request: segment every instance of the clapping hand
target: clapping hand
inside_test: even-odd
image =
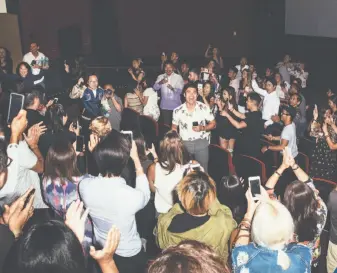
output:
[[[313,111],[313,117],[316,122],[318,118],[318,109],[316,103]]]
[[[91,133],[90,138],[88,145],[88,148],[90,152],[94,152],[93,151],[99,142],[99,139],[97,135],[96,134],[92,134]]]
[[[28,122],[26,117],[27,113],[25,110],[20,110],[20,112],[18,114],[13,120],[10,127],[11,129],[12,136],[16,136],[17,137],[22,135],[22,134],[25,130],[27,126]]]
[[[128,70],[129,74],[133,74],[133,72],[132,68],[129,68]]]
[[[85,223],[87,219],[89,213],[89,209],[86,209],[83,213],[83,203],[79,199],[71,204],[67,211],[66,216],[65,224],[73,231],[80,242],[82,243],[84,238],[85,232]]]
[[[28,135],[24,134],[26,133],[23,134],[26,141],[30,148],[34,148],[37,147],[39,140],[41,135],[44,134],[47,129],[46,126],[42,125],[43,123],[42,121],[37,124],[33,125],[28,131]]]
[[[33,192],[30,197],[29,195],[33,189],[31,186],[26,192],[13,203],[12,202],[11,206],[5,205],[4,208],[4,212],[2,216],[3,218],[4,224],[8,225],[10,229],[16,238],[20,235],[24,226],[29,219],[33,215],[34,209],[33,205],[35,196]],[[28,201],[27,203],[27,198],[29,198]]]

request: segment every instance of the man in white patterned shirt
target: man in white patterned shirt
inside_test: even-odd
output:
[[[209,156],[208,148],[210,131],[216,127],[215,119],[208,106],[202,103],[197,101],[198,93],[196,84],[187,84],[184,89],[184,96],[187,101],[173,111],[172,130],[177,130],[179,126],[179,132],[184,144],[189,152],[200,164],[205,170],[207,172]]]

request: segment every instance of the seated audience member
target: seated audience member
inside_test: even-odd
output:
[[[7,260],[3,271],[4,273],[19,272],[25,273],[34,272],[70,272],[77,273],[88,272],[88,268],[86,268],[86,257],[84,256],[81,244],[84,237],[84,223],[87,217],[87,210],[82,214],[83,203],[78,202],[74,202],[70,207],[67,213],[65,224],[58,221],[50,221],[32,226],[29,230],[20,237],[15,246],[11,251]],[[103,273],[119,273],[113,258],[120,237],[120,234],[116,227],[112,227],[107,235],[108,239],[103,249],[98,251],[92,246],[90,249],[90,255],[97,263]]]
[[[68,119],[67,114],[61,104],[57,104],[50,106],[47,110],[45,114],[45,122],[47,130],[45,134],[40,138],[39,146],[42,154],[44,158],[46,158],[49,148],[57,139],[63,139],[71,144],[73,144],[76,140],[76,135],[80,135],[79,134],[80,129],[78,123],[75,130],[73,122],[69,126],[69,128],[66,127]]]
[[[252,87],[255,92],[262,96],[263,96],[262,115],[263,120],[265,121],[264,126],[266,130],[266,133],[271,133],[272,130],[274,126],[268,127],[273,124],[272,117],[273,116],[278,114],[279,112],[280,100],[275,90],[276,86],[276,82],[274,78],[268,78],[266,81],[266,90],[263,89],[259,87],[255,79],[252,82]]]
[[[180,203],[175,204],[171,210],[165,214],[161,214],[158,219],[157,232],[157,240],[161,250],[170,246],[179,244],[182,240],[195,240],[204,243],[213,248],[226,264],[228,256],[228,243],[230,235],[236,226],[236,223],[229,208],[220,204],[216,197],[216,186],[214,181],[205,173],[200,171],[188,170],[189,172],[181,181],[177,186],[177,191]]]
[[[149,116],[155,120],[156,121],[158,121],[160,114],[160,110],[158,104],[158,95],[156,91],[152,88],[153,84],[148,85],[147,82],[149,81],[143,81],[142,83],[142,87],[144,91],[143,94],[143,106],[144,104],[143,114]]]
[[[320,241],[320,237],[326,222],[327,216],[327,208],[325,204],[318,194],[312,179],[297,165],[292,155],[285,150],[282,164],[274,174],[270,177],[265,186],[269,194],[274,194],[274,189],[278,182],[281,175],[290,167],[293,171],[297,178],[286,187],[283,198],[283,203],[290,213],[293,218],[294,224],[294,241],[300,243],[309,247],[312,254],[312,264],[316,266],[321,253]]]
[[[102,106],[102,111],[103,115],[109,119],[112,128],[118,131],[120,130],[121,114],[123,110],[123,103],[121,99],[121,98],[116,95],[115,90],[111,84],[108,84],[104,86],[104,95],[102,101],[101,100]]]
[[[280,145],[270,146],[266,146],[262,147],[261,152],[264,153],[269,150],[270,151],[277,151],[282,153],[285,147],[288,147],[291,152],[292,157],[296,158],[298,154],[297,142],[296,131],[296,127],[293,121],[296,116],[296,110],[294,107],[290,106],[283,106],[281,112],[281,121],[283,122],[284,126],[284,127],[280,136],[272,136],[271,134],[267,136],[264,136],[270,141],[280,141]]]
[[[154,202],[157,213],[167,213],[172,207],[174,203],[173,193],[177,184],[178,184],[183,177],[183,174],[185,170],[184,166],[189,162],[189,154],[180,137],[176,131],[169,131],[160,142],[159,155],[158,162],[156,162],[150,166],[147,173],[151,191],[156,194]]]
[[[230,271],[227,266],[223,261],[220,256],[217,255],[214,250],[205,244],[195,241],[188,241],[190,240],[179,243],[177,246],[172,246],[163,251],[161,255],[152,262],[148,270],[148,273],[182,273],[182,269],[184,272],[203,273],[229,273]]]
[[[143,272],[147,261],[145,254],[142,249],[142,243],[136,227],[135,214],[146,206],[150,198],[149,183],[143,169],[137,152],[137,148],[135,142],[130,143],[126,137],[114,130],[100,141],[94,149],[94,158],[97,164],[100,176],[93,178],[87,178],[82,181],[79,188],[80,195],[87,209],[89,209],[91,218],[93,221],[95,238],[98,244],[104,245],[107,239],[107,234],[111,226],[114,225],[121,231],[121,240],[114,256],[118,268],[121,273],[138,272]],[[131,188],[121,176],[122,171],[126,166],[130,157],[133,159],[137,176],[135,188]]]
[[[41,103],[41,94],[38,90],[34,90],[25,95],[25,109],[27,113],[27,119],[28,123],[27,127],[28,129],[35,124],[41,122],[45,123],[45,119],[43,115],[40,114],[39,110]]]
[[[261,102],[260,96],[256,92],[252,92],[247,95],[247,100],[246,105],[248,112],[243,114],[234,109],[232,105],[227,109],[230,111],[238,118],[242,120],[240,122],[235,119],[226,111],[222,111],[222,115],[226,117],[233,126],[238,129],[243,129],[241,136],[238,141],[238,144],[235,149],[236,152],[241,154],[248,155],[254,157],[258,157],[260,153],[260,137],[263,132],[263,124],[262,115],[259,110],[259,106]]]
[[[223,89],[219,100],[217,100],[218,110],[219,108],[218,114],[216,117],[217,126],[216,130],[218,135],[219,135],[220,145],[222,148],[226,149],[231,153],[233,153],[236,140],[238,136],[238,131],[229,120],[226,115],[229,115],[236,120],[239,120],[232,111],[228,112],[228,106],[232,107],[232,109],[237,111],[238,107],[236,101],[236,95],[234,87],[228,87]],[[225,111],[223,116],[222,113],[223,109]]]
[[[330,194],[327,206],[329,210],[330,214],[330,232],[328,248],[326,261],[327,265],[327,273],[333,273],[337,267],[337,188],[335,188]]]
[[[139,114],[143,114],[143,107],[144,109],[143,100],[144,100],[142,92],[138,85],[135,83],[130,83],[129,86],[128,86],[131,92],[126,93],[125,97],[124,98],[124,108],[129,108],[139,113]]]
[[[216,123],[214,117],[209,108],[209,107],[202,103],[197,101],[198,93],[196,84],[187,84],[184,89],[184,94],[186,101],[185,103],[178,107],[173,111],[172,130],[177,131],[179,126],[179,133],[184,142],[184,144],[191,155],[197,161],[198,161],[205,170],[207,172],[209,156],[208,148],[210,131],[216,127]]]
[[[181,101],[180,97],[184,86],[184,82],[181,76],[175,73],[173,64],[170,62],[165,63],[165,74],[159,75],[153,87],[155,91],[159,91],[161,95],[161,102],[160,106],[161,112],[161,118],[163,123],[170,125],[172,124],[172,115],[174,109],[181,105]]]
[[[231,176],[227,176],[222,178],[217,190],[217,196],[220,203],[230,208],[233,214],[233,218],[234,218],[236,222],[241,222],[247,209],[247,201],[245,197],[245,193],[246,189],[245,184],[242,178],[238,178],[235,174]]]
[[[1,179],[0,200],[0,206],[11,203],[19,196],[26,192],[31,187],[35,187],[35,192],[34,207],[40,209],[47,208],[43,201],[41,194],[39,173],[43,173],[44,167],[44,160],[38,147],[38,142],[41,135],[45,131],[45,127],[40,124],[36,124],[29,129],[26,137],[23,134],[27,127],[26,110],[21,110],[17,116],[13,120],[11,124],[11,136],[6,154],[5,147],[2,147],[1,151],[3,157],[7,157],[8,161],[7,166],[0,175]]]
[[[300,273],[311,272],[311,253],[309,248],[301,244],[292,243],[294,231],[294,222],[290,213],[284,205],[277,201],[268,200],[268,196],[265,196],[259,203],[255,203],[251,193],[250,187],[246,194],[248,205],[247,211],[243,220],[239,226],[240,231],[232,253],[233,272],[237,273],[242,272],[263,272],[286,273]]]

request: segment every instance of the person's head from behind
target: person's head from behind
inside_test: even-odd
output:
[[[170,174],[174,170],[177,164],[182,165],[186,164],[189,160],[188,152],[185,147],[181,138],[176,131],[173,130],[166,133],[163,139],[160,143],[159,152],[159,163],[163,169],[167,170]]]
[[[53,180],[61,177],[61,183],[63,182],[63,178],[68,179],[66,180],[72,181],[73,177],[79,176],[80,174],[77,168],[77,156],[72,144],[68,141],[59,137],[50,147],[46,158],[45,165],[45,169],[44,176]]]
[[[301,96],[299,94],[295,93],[296,94],[292,94],[289,99],[289,105],[291,105],[291,106],[296,108],[297,107],[301,104],[302,100]]]
[[[200,242],[188,240],[189,241],[183,241],[177,245],[170,247],[163,251],[161,255],[151,264],[148,270],[148,273],[208,273],[228,273],[226,266],[220,257],[208,246]]]
[[[233,67],[229,69],[228,76],[231,80],[235,79],[238,72],[238,69],[235,67]]]
[[[331,112],[335,112],[337,109],[337,96],[335,95],[331,95],[333,96],[330,96],[328,100],[328,104],[330,108],[333,111]]]
[[[246,105],[248,110],[251,111],[257,111],[259,106],[261,102],[261,98],[258,93],[252,92],[248,94],[247,97]]]
[[[208,212],[212,203],[216,200],[216,186],[214,180],[207,174],[201,171],[192,171],[185,176],[180,182],[177,186],[177,191],[179,199],[186,212],[191,215],[198,216],[206,215]]]
[[[240,66],[243,67],[247,65],[248,63],[248,61],[246,57],[242,57],[240,60]]]
[[[147,146],[146,148],[146,143],[144,137],[141,133],[137,132],[138,133],[133,133],[133,140],[134,140],[136,145],[139,158],[141,162],[147,160],[148,158],[146,154]]]
[[[247,208],[247,204],[245,196],[246,189],[244,183],[243,179],[241,179],[235,175],[227,176],[222,178],[217,190],[218,198],[219,202],[224,205],[228,206],[231,210],[233,214],[234,220],[241,221],[245,213]]]
[[[117,177],[121,175],[122,171],[128,163],[130,157],[131,145],[130,141],[126,137],[120,133],[114,130],[112,130],[109,134],[100,141],[94,150],[94,158],[98,167],[99,173],[104,177]]]
[[[112,129],[111,124],[108,118],[101,116],[92,120],[90,124],[89,128],[93,134],[94,134],[100,138],[104,137],[110,133]]]
[[[16,70],[16,74],[22,77],[23,78],[24,78],[29,74],[31,73],[31,68],[29,64],[25,62],[22,62],[18,64]]]
[[[198,97],[198,94],[197,85],[193,83],[189,83],[185,85],[183,93],[186,100],[186,103],[190,105],[195,105]]]
[[[54,104],[49,107],[48,108],[45,114],[45,123],[48,129],[55,133],[59,132],[64,130],[64,127],[68,120],[68,116],[63,107],[61,104]]]
[[[32,42],[30,45],[30,51],[33,55],[37,55],[40,48],[39,47],[38,43],[36,42]]]
[[[256,209],[252,223],[251,234],[252,239],[257,245],[274,250],[278,250],[279,254],[277,260],[277,264],[281,266],[283,270],[287,269],[290,265],[290,259],[282,250],[285,246],[291,242],[293,238],[294,229],[294,225],[292,217],[290,213],[287,208],[278,201],[274,200],[270,200],[266,201],[263,201]]]
[[[317,219],[316,212],[318,207],[318,203],[316,200],[314,191],[305,183],[296,180],[286,187],[284,195],[283,203],[287,208],[292,216],[294,222],[295,228],[295,232],[299,238],[299,242],[310,241],[314,240],[314,239],[317,234]]]
[[[275,92],[276,86],[277,85],[274,77],[270,77],[266,78],[266,80],[265,87],[268,93],[272,93],[274,90]]]
[[[25,97],[25,102],[24,104],[26,109],[28,109],[37,110],[39,107],[41,103],[41,94],[40,92],[36,90],[32,90],[31,92],[26,94]]]
[[[7,180],[8,174],[8,166],[10,165],[11,161],[7,154],[7,146],[4,140],[2,139],[0,139],[0,189],[2,189],[5,184]]]
[[[194,69],[190,69],[188,78],[190,82],[193,82],[191,83],[198,81],[199,79],[199,73],[197,69],[193,68]]]
[[[96,90],[98,87],[98,77],[95,75],[89,75],[87,85],[88,83],[88,87],[92,90]]]
[[[85,264],[85,260],[81,244],[73,232],[61,222],[55,221],[50,221],[45,223],[35,225],[30,228],[19,240],[16,247],[11,251],[3,271],[7,273],[17,272],[24,273],[43,273],[47,272],[70,273],[81,273],[86,271]]]

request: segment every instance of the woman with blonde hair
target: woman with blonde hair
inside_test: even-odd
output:
[[[89,128],[93,134],[97,136],[99,138],[101,138],[107,135],[111,132],[112,128],[109,119],[106,117],[101,116],[92,120],[90,125]]]
[[[185,170],[184,165],[189,162],[189,154],[184,145],[182,140],[176,131],[169,131],[160,143],[159,153],[159,157],[157,161],[149,167],[147,175],[151,190],[155,195],[155,208],[158,213],[166,213],[171,209],[174,203],[172,191],[173,192],[176,186],[182,178]]]
[[[233,272],[245,272],[302,273],[311,272],[311,253],[309,248],[301,244],[291,243],[292,241],[295,228],[291,214],[283,204],[276,200],[270,200],[267,193],[261,188],[262,196],[261,201],[256,203],[252,196],[250,187],[246,193],[248,205],[247,212],[239,227],[239,232],[235,246],[232,252]]]
[[[160,248],[165,249],[170,246],[179,244],[182,240],[195,240],[204,243],[213,248],[216,253],[221,257],[225,264],[228,258],[228,243],[231,233],[237,225],[229,208],[220,204],[216,197],[216,185],[212,178],[207,174],[199,170],[190,169],[188,173],[177,186],[177,192],[180,203],[175,204],[169,212],[159,216],[157,228],[157,240]]]

